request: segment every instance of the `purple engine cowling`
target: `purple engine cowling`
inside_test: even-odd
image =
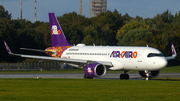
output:
[[[85,74],[89,77],[99,77],[105,75],[106,71],[106,67],[104,65],[97,63],[89,63],[91,64],[87,64],[84,69]]]
[[[157,77],[159,75],[160,71],[161,70],[156,70],[158,71],[150,71],[150,77]],[[139,71],[139,74],[143,77],[147,77],[145,71]]]

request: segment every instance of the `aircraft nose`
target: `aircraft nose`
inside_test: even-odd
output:
[[[162,68],[166,67],[168,63],[167,60],[163,58],[163,60],[162,58],[160,62],[159,63],[160,67]]]

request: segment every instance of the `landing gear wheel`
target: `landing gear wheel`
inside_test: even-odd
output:
[[[151,77],[146,77],[146,80],[151,80]]]
[[[121,74],[120,77],[121,80],[125,79],[128,80],[129,79],[129,75],[127,74]]]
[[[121,74],[120,77],[120,79],[124,79],[124,74]]]
[[[151,73],[147,70],[145,70],[146,76],[146,80],[151,80],[151,78],[149,74]]]
[[[129,79],[129,75],[127,74],[125,74],[125,79],[129,80],[127,79]]]
[[[85,73],[84,76],[85,79],[88,78],[88,77]]]
[[[84,78],[87,79],[93,79],[93,77],[89,77],[85,74],[84,73]]]

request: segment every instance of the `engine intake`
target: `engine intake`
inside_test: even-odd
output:
[[[85,74],[89,77],[97,77],[104,76],[106,72],[106,67],[104,65],[97,63],[89,63],[91,64],[87,64],[84,69]]]

